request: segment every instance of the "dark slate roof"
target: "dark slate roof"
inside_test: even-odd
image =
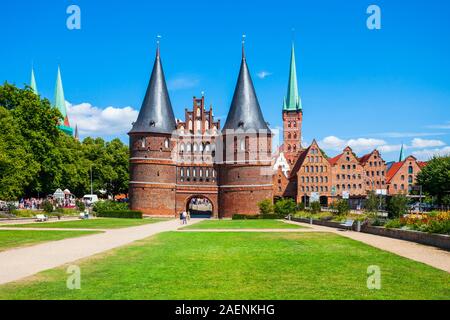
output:
[[[176,128],[176,123],[172,107],[167,88],[158,48],[150,80],[138,117],[131,130],[130,133],[172,133]]]
[[[263,129],[270,130],[262,114],[260,107],[246,61],[244,53],[243,55],[240,70],[232,101],[225,124],[222,129],[223,133],[225,129],[259,130]]]

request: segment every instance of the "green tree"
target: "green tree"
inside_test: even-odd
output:
[[[408,199],[405,195],[401,194],[397,195],[395,195],[391,197],[388,201],[387,206],[387,210],[390,218],[398,218],[407,213],[409,200]]]
[[[18,126],[10,111],[6,110],[4,107],[0,107],[0,195],[0,199],[5,200],[14,200],[23,195],[25,188],[35,176],[39,169],[39,164],[35,162],[31,153],[29,146],[23,138],[21,134]]]
[[[377,212],[380,206],[383,207],[384,207],[385,202],[383,198],[382,197],[380,201],[380,196],[377,196],[375,192],[371,191],[370,191],[367,196],[364,207],[365,207],[366,211],[371,212]]]
[[[423,191],[433,196],[436,196],[438,204],[442,204],[446,201],[446,197],[450,196],[450,156],[439,157],[435,156],[426,165],[417,176],[417,184],[422,186]]]
[[[269,214],[273,213],[274,209],[274,207],[272,201],[269,199],[265,199],[258,203],[260,214]]]
[[[277,214],[282,215],[286,215],[295,213],[296,208],[296,204],[294,200],[289,198],[285,198],[280,200],[275,203],[274,208],[274,212]]]

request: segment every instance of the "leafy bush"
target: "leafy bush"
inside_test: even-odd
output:
[[[99,201],[94,204],[93,209],[94,212],[99,213],[107,211],[126,211],[130,208],[128,208],[128,204],[123,202],[117,202],[110,200],[106,200],[108,201]]]
[[[391,219],[393,220],[389,220],[384,226],[389,229],[391,228],[395,228],[397,229],[402,227],[405,225],[399,220],[401,219]]]
[[[294,213],[296,208],[296,204],[294,200],[289,198],[285,199],[282,199],[276,202],[274,206],[274,213],[282,216],[286,216]]]
[[[269,214],[273,213],[274,209],[274,207],[271,200],[269,199],[265,199],[258,203],[259,209],[261,214]]]
[[[76,203],[76,207],[77,207],[79,211],[83,212],[86,208],[85,203],[82,201],[77,200]]]
[[[387,210],[390,218],[398,218],[402,216],[407,213],[409,200],[408,199],[405,195],[393,195],[389,200],[387,206]]]
[[[313,213],[319,213],[321,211],[321,207],[320,202],[312,202],[310,205],[310,211]]]
[[[369,212],[378,212],[379,200],[375,192],[371,191],[372,192],[369,192],[366,200],[364,206],[365,210]]]
[[[350,208],[347,200],[343,199],[339,199],[341,200],[336,201],[333,206],[337,211],[338,215],[345,215],[349,213],[350,212]]]
[[[44,212],[49,213],[53,212],[54,210],[53,205],[50,201],[46,200],[45,199],[42,203],[42,208]]]
[[[300,211],[304,211],[305,209],[305,204],[304,202],[300,202],[297,206],[297,210]]]
[[[115,210],[113,211],[105,211],[99,212],[97,213],[97,217],[122,218],[135,219],[142,219],[142,213],[141,211],[129,210]]]
[[[272,214],[262,214],[264,215],[260,215],[260,219],[283,219],[287,216],[284,215]]]

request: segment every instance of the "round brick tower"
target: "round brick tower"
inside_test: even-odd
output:
[[[263,117],[247,65],[243,45],[242,50],[242,59],[238,78],[230,109],[225,124],[222,129],[221,140],[223,154],[219,172],[219,197],[220,217],[230,217],[234,214],[259,214],[258,202],[267,199],[273,200],[273,172],[271,166],[271,132]]]
[[[148,215],[175,215],[176,175],[176,165],[172,157],[172,151],[176,142],[172,138],[172,134],[176,128],[175,118],[167,89],[158,46],[152,73],[143,103],[141,107],[137,121],[133,124],[132,130],[128,133],[130,140],[130,176],[129,191],[130,209],[139,210]]]

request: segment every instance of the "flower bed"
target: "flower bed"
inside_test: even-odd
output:
[[[386,228],[393,228],[407,230],[412,230],[431,233],[441,234],[445,234],[450,235],[450,212],[431,212],[424,214],[412,214],[406,215],[401,218],[388,221],[385,225]]]

